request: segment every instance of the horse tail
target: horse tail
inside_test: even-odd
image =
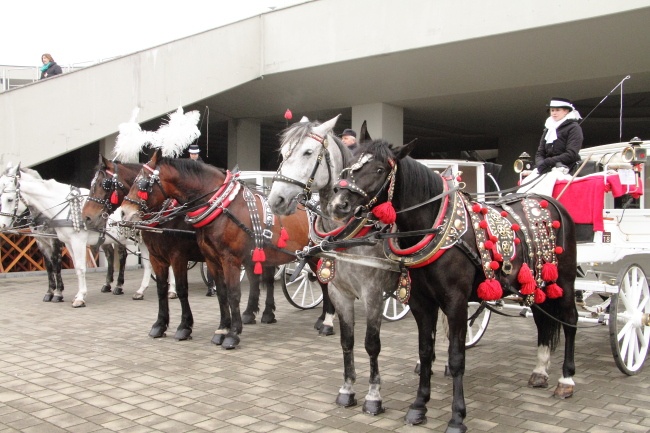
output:
[[[535,320],[538,328],[538,345],[547,345],[550,349],[551,353],[555,351],[560,341],[560,335],[561,323],[558,319],[560,311],[560,302],[557,300],[548,300],[543,307],[538,306],[539,309],[538,316]]]

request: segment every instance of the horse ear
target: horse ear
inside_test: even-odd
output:
[[[156,149],[154,152],[152,157],[148,164],[150,167],[155,168],[158,164],[158,160],[160,156],[160,149]]]
[[[332,131],[337,121],[341,114],[340,114],[322,124],[314,128],[314,132],[324,137],[325,136],[331,131]]]
[[[107,166],[107,159],[101,154],[99,154],[99,167],[102,168],[106,168]]]
[[[299,123],[309,123],[309,120],[307,116],[303,116],[300,121]]]
[[[415,139],[405,145],[402,146],[397,148],[392,148],[393,153],[396,159],[402,159],[410,154],[410,153],[415,147],[415,146],[417,139]]]
[[[371,141],[372,141],[372,139],[367,129],[367,122],[365,119],[360,129],[359,140],[360,142]]]

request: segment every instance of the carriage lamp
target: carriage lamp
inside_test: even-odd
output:
[[[639,147],[644,142],[640,138],[634,137],[629,143],[631,146],[626,147],[622,152],[622,161],[630,163],[635,165],[644,163],[647,159],[647,149]]]
[[[523,152],[514,163],[514,169],[515,173],[521,173],[526,170],[532,170],[532,158],[527,152]]]

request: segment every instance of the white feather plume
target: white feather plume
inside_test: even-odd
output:
[[[186,148],[200,136],[200,132],[197,126],[200,116],[199,111],[191,111],[187,113],[183,113],[183,108],[179,107],[176,112],[168,114],[169,119],[167,123],[162,125],[155,134],[152,144],[153,147],[161,149],[163,157],[177,157],[181,155]]]
[[[139,154],[145,145],[152,143],[154,133],[150,131],[143,131],[140,126],[135,120],[139,112],[139,108],[137,106],[133,111],[129,122],[123,123],[119,125],[119,132],[113,152],[114,157],[123,161],[137,161]]]

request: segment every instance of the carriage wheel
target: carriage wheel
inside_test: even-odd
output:
[[[635,375],[641,371],[647,353],[650,340],[650,293],[647,279],[640,265],[632,264],[622,272],[624,277],[616,279],[620,282],[619,292],[611,297],[609,320],[610,342],[614,359],[618,368],[627,375]]]
[[[200,269],[200,273],[203,281],[205,285],[209,287],[208,278],[208,273],[207,266],[206,262],[202,262]],[[242,267],[240,274],[240,282],[243,280],[246,274],[244,268]]]
[[[383,307],[382,314],[385,319],[389,321],[396,321],[401,319],[407,315],[410,310],[409,304],[404,304],[397,299],[395,291],[389,294],[384,292],[384,303]]]
[[[282,274],[281,280],[283,293],[290,304],[299,309],[305,310],[314,308],[322,302],[323,296],[321,288],[315,275],[308,266],[305,266],[297,277],[293,282],[289,281],[297,265],[296,261],[279,267]]]
[[[474,347],[481,339],[487,329],[491,315],[491,311],[487,309],[483,303],[473,302],[468,302],[468,322],[465,346],[467,348]]]

